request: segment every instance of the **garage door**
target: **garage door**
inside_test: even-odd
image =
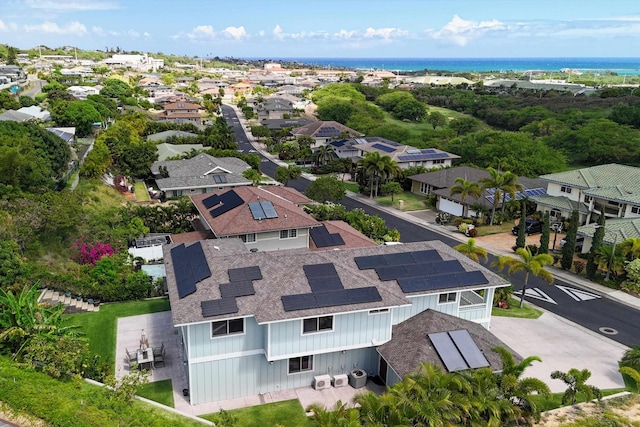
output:
[[[441,198],[439,199],[438,208],[440,210],[456,216],[462,216],[463,212],[463,205],[459,203],[445,199]]]

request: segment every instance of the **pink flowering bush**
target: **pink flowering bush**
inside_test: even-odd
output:
[[[115,255],[116,251],[109,243],[102,243],[98,242],[94,243],[88,243],[79,238],[73,243],[72,248],[78,252],[72,257],[74,259],[82,264],[88,264],[95,265],[97,261],[98,261],[105,256]]]

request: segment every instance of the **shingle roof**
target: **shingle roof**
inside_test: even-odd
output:
[[[586,168],[546,175],[541,175],[541,179],[563,185],[567,185],[578,188],[585,189],[585,194],[592,194],[597,197],[625,202],[640,203],[640,168],[617,164],[605,164]]]
[[[250,185],[251,181],[242,176],[243,171],[251,167],[240,159],[233,157],[216,158],[204,153],[202,153],[190,159],[182,160],[169,160],[156,162],[152,165],[151,170],[154,175],[159,175],[159,170],[161,166],[166,167],[169,174],[169,178],[157,178],[156,183],[161,191],[166,191],[176,189],[218,187],[233,185]],[[224,184],[216,183],[213,178],[218,173],[223,173],[228,183]]]
[[[346,132],[352,136],[360,136],[364,135],[357,131],[347,127],[335,121],[318,121],[293,129],[291,133],[296,136],[301,135],[305,135],[313,137],[338,137],[342,132]]]
[[[169,130],[153,134],[147,136],[147,141],[165,141],[168,137],[191,138],[199,135],[193,133],[177,130]]]
[[[175,157],[175,156],[190,152],[193,150],[202,151],[205,147],[201,144],[174,144],[162,143],[155,146],[158,153],[158,161],[164,161],[170,157]]]
[[[479,324],[437,311],[429,309],[393,327],[391,340],[377,348],[378,353],[385,359],[393,370],[401,377],[418,370],[422,362],[430,363],[439,367],[446,371],[445,366],[431,342],[427,334],[441,332],[446,332],[455,330],[466,329],[489,363],[492,371],[502,370],[502,364],[500,356],[491,350],[497,346],[507,348],[518,361],[523,360],[520,356],[489,331]]]
[[[311,203],[310,199],[293,189],[282,187],[272,187],[266,188],[260,187],[245,186],[232,189],[243,200],[243,204],[214,218],[203,204],[203,200],[215,194],[222,194],[230,190],[213,192],[190,197],[200,213],[201,218],[206,222],[217,237],[234,236],[242,234],[258,233],[271,231],[314,227],[320,224],[299,207],[297,203]],[[249,202],[268,201],[272,202],[278,217],[269,219],[255,220],[249,208]]]
[[[172,244],[163,246],[167,277],[167,281],[174,325],[202,322],[232,317],[254,316],[258,323],[371,309],[409,305],[411,301],[395,281],[381,281],[374,269],[359,270],[353,258],[359,256],[386,254],[436,249],[444,260],[458,260],[466,271],[481,271],[489,282],[485,285],[461,287],[456,289],[471,289],[481,287],[499,287],[508,285],[506,280],[467,258],[440,241],[406,243],[402,245],[384,246],[325,251],[310,251],[306,249],[270,251],[252,253],[237,239],[219,239],[200,242],[212,275],[198,283],[195,292],[181,299],[178,297],[171,253]],[[281,296],[309,293],[311,289],[304,272],[303,265],[333,263],[345,289],[376,286],[382,301],[289,311],[284,311]],[[238,312],[230,315],[203,317],[200,302],[221,299],[219,284],[229,283],[228,269],[246,267],[260,267],[262,279],[253,281],[255,295],[236,297]],[[441,289],[410,294],[438,294]]]
[[[466,166],[459,166],[457,167],[440,169],[416,175],[410,176],[409,179],[423,183],[426,183],[437,188],[447,188],[452,187],[455,183],[456,178],[461,177],[471,182],[477,182],[481,179],[490,177],[489,173],[485,170]]]
[[[422,149],[418,149],[414,147],[401,144],[397,142],[388,140],[385,142],[375,142],[359,145],[357,149],[367,153],[372,152],[378,152],[382,155],[388,155],[393,160],[399,163],[405,163],[429,160],[437,160],[456,159],[461,157],[435,148]]]

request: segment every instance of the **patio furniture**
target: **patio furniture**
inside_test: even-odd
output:
[[[152,350],[141,350],[141,349],[137,351],[137,361],[139,369],[143,369],[150,370],[154,368],[154,361],[155,359]]]
[[[165,350],[164,343],[162,343],[161,347],[153,347],[153,350],[154,356],[164,355]]]
[[[134,352],[133,356],[127,349],[125,349],[127,361],[129,362],[129,364],[136,362],[137,362],[137,356]]]
[[[158,354],[156,355],[154,351],[154,367],[160,367],[160,366],[164,367],[165,365],[165,353],[164,344],[162,347],[162,351]]]

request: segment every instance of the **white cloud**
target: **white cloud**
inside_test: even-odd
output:
[[[4,23],[1,19],[0,21],[0,32],[11,32],[17,30],[18,26],[14,23]]]
[[[25,31],[30,32],[40,32],[54,34],[86,35],[88,31],[84,25],[76,21],[73,21],[65,26],[61,27],[57,24],[52,22],[46,22],[42,24],[36,25],[25,25]]]
[[[390,40],[391,38],[400,37],[408,35],[408,32],[406,31],[394,28],[383,28],[375,29],[370,27],[365,30],[364,37],[367,38],[380,38],[386,40]]]
[[[357,35],[357,31],[353,30],[348,30],[342,29],[332,35],[334,36],[332,37],[339,39],[345,39],[347,40],[352,38]]]
[[[244,27],[242,26],[238,27],[234,27],[230,26],[223,30],[223,34],[227,36],[236,40],[240,40],[247,37],[247,34]]]
[[[480,21],[480,22],[462,19],[458,15],[454,15],[451,21],[438,31],[430,30],[426,32],[432,37],[436,39],[447,40],[452,42],[460,46],[464,46],[470,41],[478,38],[489,32],[503,30],[507,28],[505,24],[495,19],[490,21]]]
[[[118,4],[113,2],[105,1],[77,0],[73,1],[59,0],[26,0],[25,5],[30,8],[35,9],[40,9],[51,10],[61,12],[70,12],[119,9]]]
[[[273,34],[276,39],[283,39],[284,37],[283,31],[280,25],[276,25],[274,29],[273,30]]]
[[[144,38],[150,38],[150,34],[148,32],[144,32],[143,35]]]

